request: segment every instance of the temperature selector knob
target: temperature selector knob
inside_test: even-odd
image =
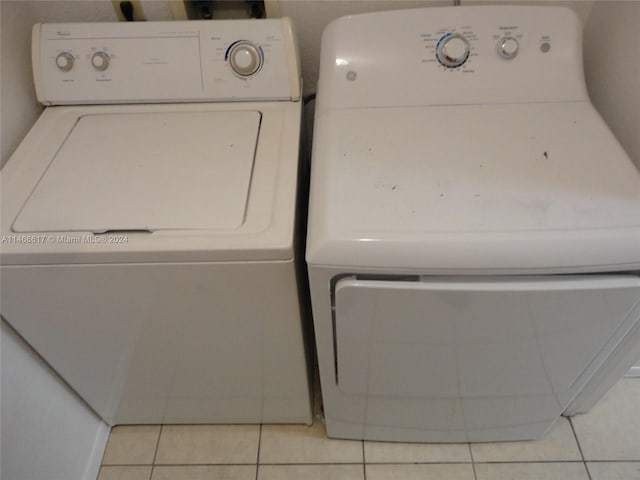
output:
[[[439,62],[446,67],[451,68],[459,67],[465,63],[469,57],[470,51],[470,46],[468,41],[463,35],[448,33],[439,40],[436,47],[436,57]]]
[[[64,52],[57,55],[55,61],[56,65],[60,70],[65,72],[69,71],[73,68],[74,62],[74,58],[72,54],[68,52]]]
[[[93,54],[91,58],[91,62],[94,68],[99,71],[103,71],[107,69],[109,65],[110,59],[109,55],[106,52],[100,51]]]
[[[228,54],[228,60],[232,70],[239,76],[248,77],[256,73],[262,65],[262,55],[258,47],[251,43],[246,41],[239,41],[232,45]]]
[[[519,44],[516,38],[510,37],[505,37],[500,39],[497,46],[498,48],[498,54],[503,58],[508,60],[515,58],[518,53],[519,49]]]

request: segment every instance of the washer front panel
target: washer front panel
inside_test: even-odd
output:
[[[216,111],[212,112],[187,112],[85,115],[80,118],[47,169],[14,224],[15,232],[81,232],[135,231],[152,232],[160,230],[199,229],[234,229],[243,224],[261,117],[259,112]]]

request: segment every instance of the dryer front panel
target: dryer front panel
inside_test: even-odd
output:
[[[347,397],[367,397],[363,404],[364,438],[380,438],[380,432],[389,427],[430,431],[433,441],[438,441],[437,432],[458,432],[457,441],[473,441],[480,438],[509,439],[514,426],[527,429],[529,438],[542,435],[555,421],[620,340],[640,319],[640,278],[632,275],[597,275],[593,276],[526,277],[471,279],[459,278],[415,277],[415,281],[348,277],[336,282],[334,292],[334,347],[337,387]]]

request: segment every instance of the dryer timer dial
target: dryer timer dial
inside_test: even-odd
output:
[[[463,35],[455,33],[448,33],[442,37],[441,37],[436,46],[436,56],[438,61],[447,68],[455,68],[464,64],[469,57],[470,51],[470,46],[468,41]]]

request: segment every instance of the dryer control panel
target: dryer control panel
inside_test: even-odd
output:
[[[290,19],[158,22],[37,24],[33,27],[32,60],[38,100],[44,104],[77,104],[260,100],[296,100],[300,98],[300,68],[295,36]]]
[[[569,8],[530,6],[463,6],[453,7],[410,9],[349,16],[336,20],[327,27],[323,36],[320,72],[321,95],[318,99],[318,108],[504,103],[587,100],[582,63],[582,26],[579,19]]]

